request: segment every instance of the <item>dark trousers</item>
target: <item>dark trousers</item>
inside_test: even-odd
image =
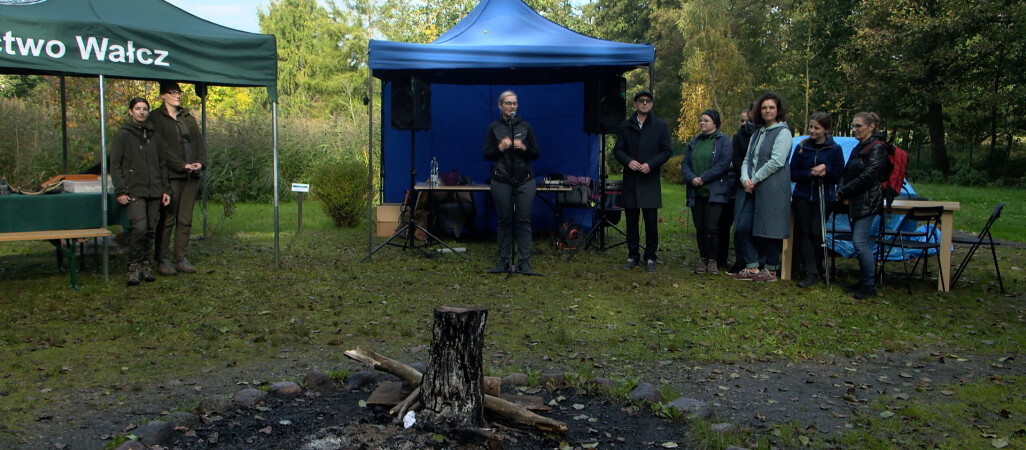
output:
[[[709,197],[696,196],[694,204],[692,207],[693,221],[696,231],[696,238],[698,246],[700,258],[706,260],[717,260],[719,249],[719,227],[720,217],[724,208],[724,204],[720,203],[709,203]]]
[[[645,261],[657,259],[656,253],[658,246],[658,209],[654,208],[644,208],[642,209],[634,208],[625,210],[626,228],[628,253],[628,257],[637,261],[641,261],[639,245],[640,241],[639,216],[644,219],[646,239],[644,257]]]
[[[794,216],[794,240],[796,260],[806,275],[821,275],[823,271],[822,265],[824,254],[821,219],[818,201],[814,202],[801,198],[792,198],[792,205]]]
[[[735,199],[731,198],[725,206],[723,207],[718,225],[718,246],[716,260],[719,266],[724,268],[727,266],[730,246],[731,229],[733,225],[734,217]],[[735,248],[735,261],[739,261],[740,259]]]
[[[756,236],[752,235],[755,218],[754,213],[755,196],[739,191],[736,201],[735,222],[734,233],[735,245],[741,258],[747,268],[756,268],[762,265],[767,269],[778,270],[780,265],[783,240]]]
[[[150,253],[153,248],[155,230],[159,218],[161,203],[161,198],[134,198],[126,206],[126,215],[130,223],[129,239],[130,247],[129,264],[149,265],[150,260]]]
[[[170,248],[172,233],[174,233],[174,243],[172,263],[176,263],[186,258],[189,242],[193,217],[193,210],[200,185],[200,179],[188,178],[186,179],[171,179],[170,183],[172,191],[171,202],[167,207],[161,208],[161,216],[156,229],[157,243],[155,254],[158,264],[168,259]]]
[[[497,233],[498,255],[499,260],[511,262],[513,241],[517,243],[517,262],[529,262],[531,254],[532,234],[532,207],[536,189],[534,178],[523,183],[515,185],[494,181],[491,184],[491,193],[497,216]]]

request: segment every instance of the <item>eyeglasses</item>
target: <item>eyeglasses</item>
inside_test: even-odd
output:
[[[858,124],[854,123],[850,125],[852,129],[859,129],[865,126],[864,124]]]
[[[182,96],[184,92],[176,90],[170,90],[172,91],[167,91],[166,94],[174,96]]]
[[[506,106],[517,106],[518,104],[518,102],[512,101],[505,101],[501,103]]]
[[[636,100],[637,103],[641,103],[643,104],[648,103],[652,103],[653,101],[652,99],[648,98],[643,98]]]

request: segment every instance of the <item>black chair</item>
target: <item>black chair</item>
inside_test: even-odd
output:
[[[944,207],[937,206],[935,207],[913,207],[909,209],[899,223],[895,230],[887,232],[875,240],[878,245],[880,264],[878,272],[882,281],[887,258],[892,248],[900,248],[908,292],[911,294],[910,280],[920,262],[923,261],[923,275],[925,279],[927,268],[925,257],[931,249],[937,250],[935,254],[939,269],[941,265],[939,250],[940,246],[939,239],[935,242],[930,242],[935,233],[939,233],[939,226]],[[921,251],[910,271],[905,250],[916,250]],[[924,223],[926,232],[904,231],[906,223]],[[943,271],[939,270],[938,274],[943,284]],[[914,236],[925,236],[924,240],[915,240]]]
[[[953,237],[952,242],[958,244],[971,245],[967,253],[952,276],[951,283],[952,289],[977,250],[982,244],[989,244],[1001,293],[1005,293],[998,263],[995,246],[1000,245],[1000,241],[996,241],[992,236],[991,231],[991,227],[1000,216],[1002,210],[1006,202],[1001,202],[997,206],[977,237],[973,239],[967,238],[957,238]]]

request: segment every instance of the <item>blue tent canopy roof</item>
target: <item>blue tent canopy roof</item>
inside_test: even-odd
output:
[[[388,79],[396,72],[422,71],[448,76],[447,71],[492,69],[476,73],[485,78],[498,77],[504,80],[508,75],[494,69],[545,69],[520,71],[515,74],[520,82],[545,82],[581,80],[598,72],[622,72],[635,67],[649,65],[654,61],[654,47],[649,44],[629,44],[596,39],[569,30],[543,17],[520,0],[482,0],[463,20],[430,44],[421,44],[371,40],[369,46],[369,65],[377,78]],[[474,73],[461,73],[461,78],[469,78]]]

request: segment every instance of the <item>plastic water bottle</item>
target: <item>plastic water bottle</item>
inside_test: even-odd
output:
[[[436,187],[440,185],[439,168],[437,160],[434,156],[431,161],[430,176],[430,184],[432,187]]]
[[[5,179],[6,178],[0,178],[0,196],[9,194],[8,193],[8,185]]]

